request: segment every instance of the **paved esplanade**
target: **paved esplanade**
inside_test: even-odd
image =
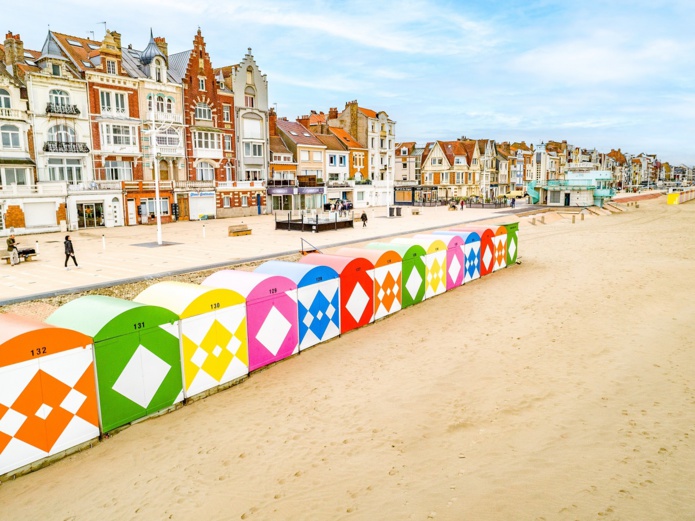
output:
[[[355,222],[355,228],[317,233],[275,230],[274,216],[269,215],[202,221],[170,223],[162,226],[163,247],[156,244],[156,226],[145,225],[129,227],[86,229],[70,232],[80,269],[75,269],[70,260],[70,271],[64,268],[64,232],[17,236],[20,246],[33,246],[38,242],[39,255],[33,260],[13,267],[0,263],[0,305],[51,295],[112,285],[152,277],[199,270],[299,252],[302,237],[320,249],[352,243],[357,244],[395,235],[405,235],[429,229],[442,228],[461,223],[496,217],[508,216],[513,219],[512,210],[469,209],[449,211],[447,207],[426,207],[420,209],[421,215],[411,215],[411,208],[403,208],[403,217],[386,218],[386,207],[366,209],[369,219],[366,229],[360,222]],[[253,230],[251,236],[227,237],[227,226],[243,222]]]

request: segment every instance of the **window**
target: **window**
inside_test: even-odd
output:
[[[226,122],[231,122],[231,107],[228,105],[223,105],[223,121]]]
[[[226,195],[222,197],[223,203],[223,207],[226,208],[230,208],[231,206],[231,197],[227,195]]]
[[[70,104],[70,100],[69,95],[67,92],[60,90],[54,89],[49,92],[50,103],[60,106],[66,106]]]
[[[250,85],[254,84],[253,73],[253,67],[249,66],[246,71],[246,83]]]
[[[170,128],[165,131],[159,133],[156,138],[158,147],[159,146],[174,147],[178,147],[180,143],[180,137],[176,130],[172,128]]]
[[[435,158],[431,158],[431,165],[436,165],[437,163],[437,159]]]
[[[338,157],[339,161],[339,165],[340,167],[344,167],[347,166],[347,156],[342,155]]]
[[[254,108],[255,106],[255,90],[253,87],[247,86],[245,90],[245,106],[249,108]]]
[[[164,75],[164,71],[162,62],[159,58],[154,61],[154,78],[156,82],[163,82]]]
[[[241,198],[241,206],[244,207],[248,207],[248,196],[246,195],[242,195]]]
[[[244,176],[245,174],[245,178],[240,180],[247,181],[254,181],[261,180],[261,171],[259,170],[246,170]]]
[[[74,129],[70,128],[65,125],[60,124],[54,126],[49,129],[48,134],[48,140],[55,142],[63,142],[74,143],[76,140]]]
[[[224,138],[224,150],[229,151],[233,150],[232,149],[232,136],[228,135],[225,135]]]
[[[52,75],[57,76],[61,76],[61,69],[59,64],[51,64]]]
[[[105,180],[123,181],[132,180],[132,166],[131,162],[125,161],[107,161],[105,163]]]
[[[322,152],[318,151],[314,151],[312,154],[312,159],[315,163],[316,162],[322,161]]]
[[[196,149],[204,149],[221,150],[221,142],[220,135],[216,133],[212,132],[206,132],[198,131],[194,133],[194,143]]]
[[[471,184],[472,182],[472,173],[469,172],[468,175],[468,184]]]
[[[24,185],[28,184],[27,181],[26,168],[5,168],[5,184],[8,185],[16,184],[19,185]],[[2,180],[0,178],[0,185]]]
[[[407,168],[407,162],[403,162],[402,164],[402,168]]]
[[[165,111],[165,99],[163,95],[157,95],[156,100],[156,111],[162,113]]]
[[[204,162],[199,162],[196,167],[196,180],[201,181],[210,181],[214,180],[214,167],[210,163]]]
[[[401,155],[405,156],[406,154],[407,156],[407,148],[401,148]]]
[[[116,62],[113,60],[107,60],[106,63],[107,73],[110,74],[116,74]]]
[[[233,181],[232,176],[232,167],[231,163],[227,163],[225,166],[225,180],[229,182]]]
[[[11,101],[10,97],[9,92],[3,89],[0,89],[0,109],[7,109],[11,108]]]
[[[246,142],[244,145],[244,153],[245,157],[263,157],[263,144],[250,143]]]
[[[170,97],[166,99],[166,111],[167,113],[171,113],[173,112],[174,100]]]
[[[300,151],[300,159],[303,161],[308,161],[309,159],[309,151],[307,150],[304,150]]]
[[[101,112],[114,112],[120,114],[127,114],[126,96],[125,93],[101,91],[100,96]]]
[[[329,159],[328,164],[329,162],[329,166],[336,166],[336,156],[332,154],[327,158]]]
[[[459,157],[456,157],[454,163],[456,165],[462,165],[463,163],[463,158]]]
[[[108,145],[136,146],[136,138],[137,132],[135,127],[111,124],[102,124],[102,143]]]
[[[155,214],[156,208],[156,198],[143,198],[139,200],[141,204],[146,204],[147,212],[149,214]],[[159,198],[160,206],[160,215],[169,215],[169,197],[165,198]]]
[[[210,107],[205,103],[198,103],[196,106],[195,115],[196,119],[205,120],[212,120],[212,115]]]
[[[49,181],[65,181],[71,184],[76,184],[82,182],[81,161],[78,159],[69,159],[49,158],[48,163]]]
[[[206,79],[204,78],[199,78],[199,90],[204,91],[206,90]]]
[[[20,144],[19,127],[12,125],[2,125],[0,128],[0,136],[2,148],[20,148]]]

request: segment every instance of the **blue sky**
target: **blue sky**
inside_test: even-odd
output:
[[[104,26],[122,33],[122,42],[141,49],[147,44],[150,28],[168,40],[170,54],[191,48],[193,36],[200,25],[215,67],[238,63],[250,46],[262,71],[268,75],[270,102],[277,103],[279,115],[291,119],[314,110],[327,112],[330,107],[344,108],[345,102],[357,99],[362,107],[386,111],[397,123],[397,140],[422,143],[438,139],[485,138],[533,143],[564,139],[573,144],[606,152],[619,147],[627,153],[654,153],[671,164],[695,164],[695,4],[692,0],[514,1],[355,0],[351,1],[291,0],[120,0],[103,7],[93,0],[62,0],[58,9],[53,1],[31,0],[23,9],[8,9],[9,0],[0,0],[4,30],[21,34],[26,48],[40,49],[50,24],[53,30],[82,37],[103,36]]]

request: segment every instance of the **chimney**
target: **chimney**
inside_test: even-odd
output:
[[[19,34],[13,35],[13,32],[7,32],[5,42],[4,40],[5,54],[4,63],[8,66],[14,66],[15,64],[24,62],[24,49],[22,41]]]
[[[307,129],[309,129],[309,124],[310,118],[307,114],[297,118],[296,121],[300,124]]]
[[[164,37],[155,37],[154,40],[157,46],[167,59],[168,61],[168,45]]]
[[[275,112],[274,108],[270,108],[268,112],[268,120],[269,132],[269,136],[277,136],[277,115]]]
[[[338,111],[336,107],[331,107],[329,110],[328,119],[337,119],[338,117]]]

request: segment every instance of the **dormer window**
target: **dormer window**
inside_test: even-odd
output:
[[[154,78],[156,82],[164,82],[165,71],[163,62],[159,59],[155,59],[154,64]]]
[[[116,65],[116,61],[112,60],[106,60],[106,70],[108,74],[114,74],[115,76],[117,70]]]
[[[61,76],[61,69],[59,64],[51,64],[52,71],[52,75],[57,76]]]
[[[199,90],[204,91],[206,90],[206,82],[205,78],[199,78]]]

